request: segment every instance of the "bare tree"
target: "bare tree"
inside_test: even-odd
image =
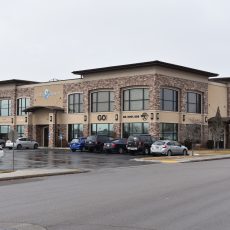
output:
[[[216,116],[210,119],[209,124],[209,130],[212,136],[212,138],[214,142],[214,148],[215,146],[218,150],[219,148],[219,144],[224,133],[224,125],[221,116],[219,106],[218,106],[216,114]]]

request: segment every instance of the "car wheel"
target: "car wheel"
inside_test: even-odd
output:
[[[17,149],[20,150],[22,149],[22,145],[20,143],[18,146],[17,144]]]
[[[167,151],[167,156],[171,156],[172,155],[172,151],[170,150]]]
[[[187,149],[186,151],[184,148],[183,153],[183,155],[188,155]]]
[[[72,152],[76,152],[76,149],[71,149]]]
[[[4,142],[0,144],[2,147],[3,149],[5,147],[5,143]]]
[[[150,151],[148,147],[145,147],[144,150],[144,154],[149,155],[150,153]]]
[[[124,150],[121,146],[118,150],[119,154],[123,154],[124,152]]]
[[[38,144],[34,144],[34,149],[37,149],[38,148]]]
[[[9,147],[9,150],[12,150],[12,147]]]

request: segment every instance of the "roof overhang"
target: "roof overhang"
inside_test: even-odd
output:
[[[178,70],[188,72],[195,74],[202,75],[208,77],[214,77],[218,76],[218,74],[201,70],[196,69],[178,65],[173,64],[159,61],[157,60],[154,61],[146,62],[130,64],[114,66],[105,67],[101,68],[90,69],[75,71],[71,72],[74,74],[83,75],[88,74],[105,72],[119,70],[129,69],[145,67],[150,67],[154,66],[161,67]]]
[[[35,112],[39,110],[45,110],[54,111],[52,112],[56,111],[60,111],[64,112],[64,108],[59,107],[55,106],[33,106],[29,107],[25,109],[24,108],[24,112]]]

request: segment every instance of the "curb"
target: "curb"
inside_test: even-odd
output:
[[[72,174],[85,173],[90,171],[88,170],[84,170],[76,169],[60,171],[52,172],[52,168],[50,172],[33,172],[33,170],[30,171],[34,173],[30,173],[22,175],[13,175],[13,173],[16,174],[14,173],[22,171],[24,170],[19,170],[14,172],[8,173],[2,173],[2,178],[0,173],[0,181],[15,180],[20,179],[24,179],[40,177],[52,176],[65,175]],[[12,175],[7,175],[7,174],[11,174]]]

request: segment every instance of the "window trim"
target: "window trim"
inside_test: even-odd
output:
[[[90,93],[90,111],[91,113],[106,112],[113,112],[114,110],[114,102],[115,104],[114,95],[115,94],[114,90],[110,90],[106,89],[104,90],[95,90],[91,92]],[[98,102],[98,93],[100,93],[101,92],[107,92],[109,93],[108,97],[108,101],[102,102]],[[100,103],[107,103],[108,105],[108,111],[98,111],[98,104]],[[96,102],[93,102],[93,94],[96,94]],[[93,105],[96,104],[96,108],[95,110],[97,111],[93,111]],[[113,100],[111,100],[111,93],[113,93]]]
[[[7,114],[8,115],[2,115],[2,106],[1,105],[3,104],[0,103],[0,117],[3,117],[12,116],[12,99],[5,98],[1,98],[0,101],[8,101],[8,108],[3,108],[3,109],[8,111]]]
[[[189,113],[202,114],[203,107],[202,103],[203,105],[202,101],[203,103],[202,97],[203,99],[203,94],[202,92],[192,91],[187,91],[186,94],[186,112]],[[192,93],[196,95],[196,103],[188,103],[188,94],[191,93]],[[190,112],[189,109],[189,104],[196,105],[196,112]],[[201,111],[198,111],[198,105],[197,100],[198,96],[197,98],[198,94],[200,97],[200,106],[199,110]]]
[[[84,113],[84,93],[82,92],[74,92],[67,94],[67,113],[69,114],[73,114]],[[82,103],[78,103],[78,105],[82,104],[82,111],[76,112],[70,112],[69,109],[69,96],[74,95],[75,94],[80,94],[78,95],[82,94]],[[80,102],[80,98],[79,96],[79,100]]]
[[[142,111],[149,110],[149,105],[148,103],[148,108],[144,108],[145,103],[143,102],[148,101],[148,102],[150,101],[149,96],[149,89],[151,88],[147,87],[143,87],[139,86],[141,87],[132,87],[126,88],[122,90],[122,111]],[[138,100],[130,100],[130,92],[131,90],[135,90],[136,89],[142,89],[142,99]],[[131,103],[130,102],[133,101],[141,101],[142,103],[142,108],[139,110],[131,110],[130,108]],[[125,100],[124,93],[125,95],[125,91],[129,91],[128,94],[129,99],[127,100]],[[144,95],[145,95],[144,91],[145,91],[146,88],[148,91],[148,99],[145,99]],[[125,102],[128,102],[128,110],[125,110]]]
[[[161,87],[160,90],[160,110],[163,111],[175,112],[179,112],[179,90],[175,88],[167,87]],[[162,100],[162,89],[164,93],[165,88],[166,90],[170,90],[173,91],[173,99],[171,100],[164,100],[164,97]],[[171,102],[173,106],[172,105],[173,109],[172,110],[168,110],[164,109],[164,103],[165,101],[170,102]],[[175,101],[174,98],[174,97],[176,97]],[[176,92],[176,96],[175,94]]]

